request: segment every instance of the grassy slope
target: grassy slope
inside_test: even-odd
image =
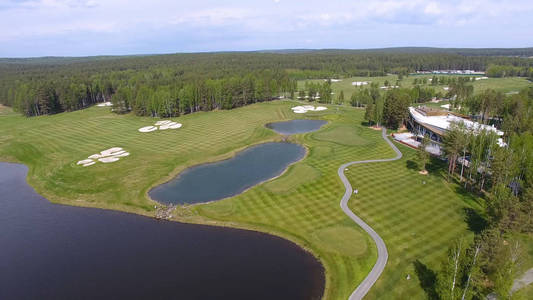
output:
[[[465,219],[465,209],[479,206],[471,196],[460,193],[457,185],[446,183],[442,174],[430,169],[430,174],[426,176],[417,173],[415,151],[400,144],[399,149],[405,154],[401,160],[389,163],[370,164],[351,167],[346,173],[353,186],[359,190],[359,194],[350,200],[349,205],[351,209],[369,223],[384,239],[389,251],[389,260],[384,273],[368,296],[369,299],[419,299],[425,297],[414,266],[418,265],[420,271],[425,266],[434,271],[438,268],[448,246],[453,239],[471,233]],[[409,273],[411,280],[405,279]],[[421,264],[416,264],[417,259]]]
[[[489,88],[492,89],[503,92],[519,91],[524,88],[533,84],[526,79],[518,77],[512,77],[510,78],[491,78],[484,80],[479,80],[472,83],[475,93],[478,93]],[[396,85],[397,75],[388,75],[390,76],[374,77],[359,77],[345,78],[338,82],[332,82],[332,89],[335,94],[333,96],[335,100],[342,89],[344,91],[345,101],[347,104],[353,92],[358,88],[351,85],[352,82],[357,81],[377,82],[379,86],[383,86],[385,81],[388,80],[391,85]],[[412,87],[415,78],[432,78],[432,75],[419,75],[406,77],[399,83],[403,87]],[[443,84],[438,86],[433,86],[437,92],[439,91],[445,94],[446,92],[443,88]],[[298,89],[304,90],[305,81],[298,81]],[[309,81],[322,83],[324,80],[309,80]],[[425,86],[432,87],[431,85],[427,85]]]
[[[273,233],[286,237],[309,249],[323,261],[327,271],[327,299],[345,299],[368,272],[375,260],[375,249],[368,236],[343,214],[338,205],[344,190],[336,175],[337,167],[346,161],[392,157],[394,153],[381,138],[379,132],[361,126],[363,111],[349,108],[331,109],[326,112],[295,116],[289,109],[294,103],[278,101],[253,105],[235,110],[192,114],[175,119],[185,124],[181,130],[140,134],[136,128],[152,124],[154,119],[110,114],[108,108],[92,108],[75,112],[28,119],[14,115],[0,116],[0,160],[18,161],[30,166],[29,181],[38,192],[54,202],[117,209],[150,215],[154,204],[145,195],[149,188],[190,165],[223,158],[251,144],[281,138],[262,125],[277,120],[320,117],[330,122],[320,132],[290,137],[310,149],[308,157],[293,166],[281,177],[251,189],[239,196],[208,204],[179,208],[176,219],[180,220],[250,228]],[[412,260],[418,258],[427,263],[433,263],[445,249],[450,238],[467,230],[461,208],[466,201],[448,186],[440,184],[441,177],[429,176],[427,185],[419,189],[420,176],[407,168],[405,159],[398,162],[354,167],[347,173],[361,193],[351,206],[382,235],[390,249],[390,262],[372,295],[393,298],[399,295],[422,296],[422,290],[415,280],[403,282],[406,271],[413,275]],[[75,162],[97,152],[113,146],[124,147],[132,155],[112,164],[99,164],[86,168],[76,166]]]

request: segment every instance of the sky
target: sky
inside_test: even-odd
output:
[[[191,1],[149,0],[0,0],[0,57],[77,56],[139,54],[220,51],[240,51],[274,49],[313,49],[334,48],[357,49],[412,46],[481,48],[486,47],[533,47],[533,0],[506,1],[502,0],[459,0],[437,1],[407,0],[343,0],[291,0],[197,0]]]

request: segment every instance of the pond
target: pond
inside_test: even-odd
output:
[[[218,162],[199,165],[185,170],[172,180],[156,187],[149,192],[150,197],[159,202],[167,204],[188,204],[203,203],[230,197],[241,193],[247,189],[264,181],[279,176],[291,164],[305,157],[305,148],[299,145],[291,143],[270,142],[250,147],[238,153],[232,158]]]
[[[279,122],[270,123],[266,124],[266,127],[271,129],[275,131],[280,134],[287,135],[297,134],[311,132],[319,130],[321,127],[327,123],[327,121],[321,120],[314,120],[298,119],[294,120]]]
[[[324,277],[322,265],[310,254],[291,242],[270,235],[249,231],[170,222],[114,211],[51,204],[26,184],[27,167],[18,164],[0,163],[0,299],[117,299],[124,298],[147,299],[321,299],[324,287]]]

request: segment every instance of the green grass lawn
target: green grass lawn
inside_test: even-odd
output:
[[[238,196],[207,204],[179,207],[175,215],[176,220],[253,229],[279,235],[296,242],[318,256],[326,268],[327,287],[325,299],[345,299],[368,273],[376,259],[375,247],[370,238],[341,211],[339,204],[344,189],[336,173],[338,167],[347,161],[393,157],[394,153],[381,137],[381,132],[361,126],[364,111],[347,107],[331,108],[326,111],[298,115],[291,112],[292,101],[278,101],[251,105],[233,110],[197,113],[172,119],[183,123],[183,129],[140,134],[137,129],[154,123],[155,119],[111,114],[108,108],[94,107],[79,111],[49,116],[29,118],[11,114],[0,117],[0,160],[21,162],[29,166],[28,181],[42,195],[54,202],[76,205],[115,209],[153,216],[154,203],[148,199],[147,192],[151,187],[167,180],[188,166],[224,158],[252,144],[282,139],[263,125],[270,122],[298,118],[320,118],[329,122],[317,132],[289,137],[291,141],[303,144],[309,151],[305,159],[293,165],[280,177],[252,188]],[[382,277],[368,298],[420,298],[424,295],[414,273],[413,262],[418,259],[433,268],[454,237],[468,232],[464,208],[475,204],[474,200],[457,192],[455,186],[445,184],[441,176],[434,173],[424,178],[411,169],[412,150],[401,148],[407,157],[397,162],[353,166],[347,173],[354,187],[360,189],[360,194],[350,202],[353,210],[372,226],[385,240],[389,249],[389,262]],[[132,154],[112,164],[98,164],[85,168],[76,165],[76,161],[113,146],[122,147]],[[411,274],[411,281],[404,280],[407,273]]]
[[[529,300],[533,299],[533,284],[531,284],[519,290],[513,294],[513,295],[515,298],[512,299],[520,299]]]
[[[525,78],[517,77],[509,77],[507,78],[491,78],[483,80],[479,80],[471,83],[474,87],[474,93],[479,93],[487,89],[493,89],[504,93],[518,91],[533,84]],[[398,78],[398,75],[387,75],[389,76],[371,77],[357,77],[345,78],[338,82],[332,82],[333,99],[336,100],[341,90],[344,92],[345,103],[349,103],[350,98],[355,89],[368,87],[369,86],[358,87],[352,86],[352,82],[357,81],[377,82],[379,86],[384,86],[384,82],[388,81],[391,85],[395,85]],[[432,78],[433,75],[418,75],[405,77],[400,82],[400,86],[409,88],[413,87],[415,78]],[[305,81],[323,83],[325,80],[302,80],[298,82],[298,90],[304,90]],[[445,94],[444,85],[433,86],[426,84],[427,87],[434,87],[436,91]],[[448,75],[448,77],[457,77],[459,76]]]
[[[383,274],[368,295],[368,299],[424,299],[426,295],[421,287],[418,274],[428,275],[427,269],[434,271],[438,269],[445,253],[452,240],[461,236],[472,234],[467,221],[467,211],[480,209],[476,199],[467,194],[461,193],[458,185],[446,183],[443,174],[432,168],[427,176],[418,174],[415,161],[416,151],[397,144],[405,156],[399,161],[352,166],[346,173],[353,187],[359,189],[359,194],[350,199],[349,206],[382,236],[387,246],[389,254],[389,260]],[[408,273],[411,279],[406,280]],[[473,228],[475,223],[471,221]]]

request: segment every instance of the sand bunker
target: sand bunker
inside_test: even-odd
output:
[[[162,121],[158,121],[154,124],[157,126],[164,125],[171,123],[172,121],[169,120],[166,120]]]
[[[139,132],[150,132],[158,130],[177,129],[182,127],[182,124],[168,120],[162,120],[164,121],[159,121],[155,122],[154,126],[148,126],[138,129]]]
[[[97,104],[98,107],[101,107],[112,106],[112,103],[108,101],[109,102],[105,102]]]
[[[109,163],[118,161],[120,158],[125,157],[130,155],[130,153],[123,150],[123,148],[118,147],[114,147],[109,149],[101,151],[100,153],[91,155],[86,159],[78,161],[76,165],[81,165],[84,167],[90,166],[95,164],[96,162]]]
[[[297,106],[290,108],[292,109],[294,113],[303,114],[301,113],[306,113],[309,111],[322,111],[327,110],[327,107],[321,106],[316,107],[309,105],[305,105],[307,106]]]
[[[117,161],[121,158],[113,157],[103,157],[105,158],[100,158],[97,160],[104,163],[108,163]]]
[[[78,160],[77,165],[83,164],[81,165],[87,164],[93,162],[93,160],[91,159],[87,159],[79,161]]]
[[[476,77],[475,79],[476,81],[480,80],[484,80],[489,78],[485,76],[481,76],[483,77]]]
[[[145,126],[147,127],[143,127],[138,130],[140,132],[151,132],[157,130],[158,128],[154,126]]]
[[[356,86],[360,86],[367,85],[370,83],[366,81],[355,81],[351,83],[353,84],[351,85]]]

